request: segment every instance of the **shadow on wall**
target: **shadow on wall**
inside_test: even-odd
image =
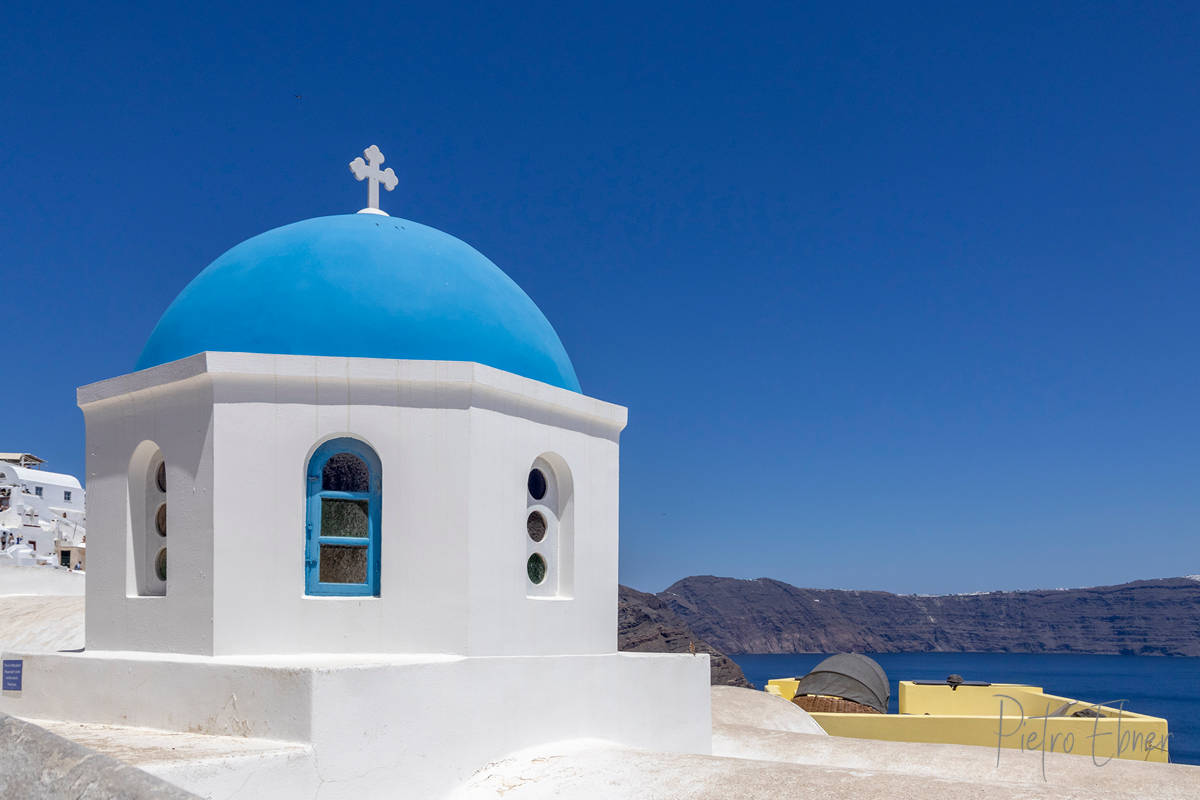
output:
[[[122,798],[126,800],[199,800],[198,796],[177,787],[136,768],[49,732],[35,725],[0,714],[0,752],[6,755],[0,759],[0,794],[7,797],[37,800],[78,796],[80,787],[86,787],[86,796],[98,798]]]

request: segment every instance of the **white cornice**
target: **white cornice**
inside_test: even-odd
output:
[[[358,394],[373,403],[440,408],[482,408],[606,436],[618,435],[627,423],[627,408],[473,362],[330,357],[218,352],[205,352],[172,362],[83,386],[76,391],[80,409],[144,392],[157,391],[203,376],[212,386],[214,403],[260,402],[311,402],[315,404],[354,403]],[[330,391],[345,385],[346,392]]]

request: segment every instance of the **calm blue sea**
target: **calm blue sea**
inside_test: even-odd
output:
[[[1200,764],[1200,658],[1056,654],[907,653],[903,654],[868,654],[884,668],[891,684],[891,712],[896,712],[897,680],[941,680],[953,672],[962,675],[965,679],[1038,685],[1053,694],[1091,702],[1109,703],[1124,698],[1128,710],[1167,718],[1170,737],[1169,758],[1174,763]],[[827,656],[814,654],[798,655],[742,655],[731,656],[755,686],[762,688],[768,679],[803,675]]]

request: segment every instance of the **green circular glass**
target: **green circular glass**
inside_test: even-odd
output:
[[[546,577],[547,567],[545,560],[540,554],[535,553],[529,557],[527,564],[527,573],[530,581],[534,584],[541,584]]]

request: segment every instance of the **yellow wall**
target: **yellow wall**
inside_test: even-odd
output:
[[[70,568],[74,568],[77,562],[82,570],[86,570],[86,548],[78,547],[80,548],[60,545],[56,547],[55,560],[55,565],[61,565],[61,553],[68,551],[70,552]]]
[[[1082,702],[1069,706],[1065,716],[1047,716],[1073,700],[1043,693],[1040,687],[1011,684],[994,684],[984,687],[959,687],[956,691],[943,684],[926,686],[904,681],[899,683],[899,715],[812,713],[812,717],[831,735],[898,741],[952,743],[1093,756],[1099,763],[1111,757],[1167,762],[1167,720],[1106,706],[1095,706],[1103,718],[1072,717],[1068,715],[1089,705]],[[795,696],[796,681],[789,678],[770,681],[767,690],[789,699]]]

